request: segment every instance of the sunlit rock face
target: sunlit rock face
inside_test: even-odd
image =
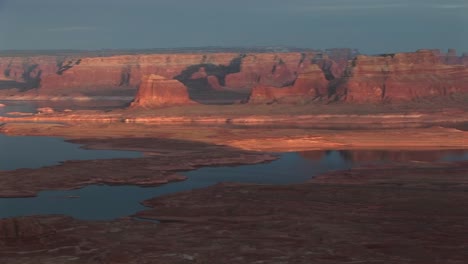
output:
[[[305,61],[305,54],[299,53],[287,53],[281,54],[266,53],[262,54],[249,54],[243,57],[240,67],[240,71],[238,72],[227,75],[225,83],[227,87],[242,89],[251,89],[257,85],[276,86],[284,86],[292,83],[296,78],[302,62]]]
[[[143,77],[140,84],[137,95],[131,106],[154,107],[173,105],[181,105],[194,104],[193,100],[190,100],[188,92],[186,87],[180,82],[176,80],[172,79],[168,79],[164,77],[159,75],[152,74]]]
[[[337,49],[324,52],[317,51],[303,52],[254,52],[250,53],[220,52],[156,54],[108,55],[102,56],[95,52],[73,54],[42,56],[29,55],[6,56],[0,57],[0,96],[6,96],[15,95],[27,98],[32,97],[50,98],[64,96],[72,97],[115,96],[134,96],[143,76],[154,74],[170,79],[176,79],[183,83],[188,89],[192,99],[203,101],[205,96],[212,100],[231,98],[235,101],[247,98],[252,88],[259,85],[276,87],[291,86],[305,67],[312,63],[318,65],[326,72],[327,78],[339,78],[347,61],[354,53],[347,49]]]
[[[202,63],[229,64],[230,60],[237,54],[219,53],[212,54],[161,54],[139,55],[128,55],[104,57],[94,57],[82,58],[79,64],[75,64],[59,74],[55,73],[45,74],[42,79],[39,91],[43,93],[56,93],[67,94],[73,91],[89,94],[99,94],[104,92],[108,94],[118,93],[119,90],[136,90],[144,75],[155,74],[170,79],[174,78],[189,66]]]
[[[442,61],[440,56],[433,51],[429,50],[420,50],[413,53],[406,53],[388,54],[377,56],[358,56],[350,62],[344,77],[336,91],[344,93],[346,101],[353,102],[405,101],[423,97],[444,96],[459,92],[468,92],[468,68],[461,64],[451,65],[447,64]]]
[[[454,49],[444,53],[438,50],[421,50],[417,52],[364,56],[351,49],[332,49],[323,51],[291,52],[266,52],[238,53],[234,52],[114,55],[101,57],[97,54],[90,54],[42,56],[0,56],[0,97],[21,96],[25,99],[48,99],[62,96],[73,98],[100,96],[124,96],[130,101],[135,95],[144,76],[154,74],[170,80],[174,79],[182,83],[187,89],[190,99],[199,103],[221,103],[226,104],[242,102],[259,103],[279,102],[302,103],[310,100],[359,102],[383,102],[404,101],[427,97],[438,97],[467,92],[467,76],[468,54],[458,55]]]
[[[252,91],[249,101],[251,103],[258,103],[281,102],[293,103],[304,102],[307,100],[311,100],[319,98],[323,98],[328,96],[328,81],[319,66],[315,64],[311,64],[304,68],[295,81],[293,85],[284,87],[276,87],[260,85],[255,87]]]

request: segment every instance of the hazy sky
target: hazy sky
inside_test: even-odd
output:
[[[400,51],[411,51],[421,48],[435,48],[446,49],[452,47],[468,53],[468,0],[229,0],[40,0],[0,0],[0,49],[49,49],[160,48],[210,46],[274,46],[283,45],[299,47],[320,48],[345,47],[357,48],[366,53],[374,53]]]

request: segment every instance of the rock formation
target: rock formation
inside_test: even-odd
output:
[[[357,56],[349,65],[346,73],[341,83],[337,88],[337,92],[344,94],[347,102],[366,102],[397,101],[410,100],[423,97],[439,96],[443,96],[459,92],[468,92],[468,68],[462,65],[449,65],[442,63],[439,56],[431,50],[420,50],[413,53],[408,53],[388,54],[377,56]]]
[[[263,54],[247,54],[242,60],[241,68],[239,72],[230,74],[226,76],[226,86],[231,88],[244,89],[250,89],[258,85],[277,86],[284,86],[292,83],[296,79],[299,66],[304,59],[305,54],[297,53],[288,53],[282,54],[267,53]]]
[[[231,91],[247,92],[261,81],[265,85],[282,86],[291,84],[296,78],[300,63],[308,63],[314,54],[307,55],[299,52],[292,52],[288,53],[250,53],[246,54],[234,53],[200,53],[125,55],[99,57],[95,54],[88,57],[83,54],[71,56],[36,56],[0,57],[0,89],[17,88],[21,93],[27,90],[33,90],[37,95],[46,96],[66,96],[85,95],[89,96],[104,95],[119,95],[124,94],[133,96],[143,75],[156,74],[171,79],[175,78],[189,86],[189,81],[202,80],[202,84],[210,83],[214,88],[218,88],[213,77],[208,76],[216,76],[220,87],[224,87]],[[189,71],[190,76],[183,76]]]
[[[260,85],[255,87],[252,91],[249,101],[251,103],[261,103],[282,102],[291,103],[306,102],[307,100],[311,100],[319,98],[323,98],[328,96],[328,82],[323,72],[318,65],[312,64],[305,67],[294,82],[294,85],[283,87],[276,87]]]
[[[216,76],[210,75],[211,76],[207,76],[207,81],[210,87],[211,88],[215,90],[221,90],[223,89],[219,82],[218,78]]]
[[[193,104],[194,102],[190,100],[188,92],[186,87],[180,82],[176,80],[172,79],[168,79],[164,77],[159,75],[152,74],[143,77],[140,84],[137,95],[134,102],[133,101],[132,106],[152,107],[166,106],[171,105],[180,105]]]
[[[23,99],[46,99],[62,97],[68,98],[102,96],[133,98],[143,77],[153,74],[163,77],[168,80],[174,79],[185,85],[184,94],[188,93],[191,99],[200,103],[233,103],[249,99],[253,103],[284,102],[298,103],[318,99],[324,99],[328,101],[343,100],[350,102],[371,102],[412,100],[417,98],[440,96],[466,92],[468,57],[468,53],[459,57],[454,49],[442,54],[439,50],[423,50],[412,53],[387,54],[374,56],[360,56],[355,49],[331,49],[323,51],[293,52],[221,53],[195,53],[112,55],[99,57],[99,54],[58,55],[54,56],[0,56],[0,97],[19,96]],[[168,94],[167,104],[188,102],[186,95],[179,97],[182,92],[178,95]],[[140,91],[136,101],[144,103],[147,92]],[[173,98],[186,98],[179,101]]]
[[[53,230],[50,229],[43,226],[38,220],[30,218],[16,218],[14,219],[0,219],[0,245],[22,244],[29,243],[33,243],[38,241],[42,237],[44,237],[53,233]]]

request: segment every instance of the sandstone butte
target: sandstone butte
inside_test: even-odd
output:
[[[139,85],[149,75],[153,74],[169,79],[177,80],[186,86],[191,98],[200,98],[209,93],[245,93],[250,96],[250,103],[266,103],[274,101],[293,103],[302,103],[306,100],[361,102],[401,101],[431,96],[440,96],[467,92],[468,68],[468,54],[458,57],[453,49],[444,54],[437,50],[422,50],[411,53],[386,54],[371,56],[357,55],[356,51],[348,49],[333,49],[322,52],[250,53],[203,53],[122,55],[101,57],[80,55],[60,56],[0,57],[0,96],[24,96],[20,99],[33,99],[66,96],[70,97],[87,96],[114,96],[122,95],[133,97],[138,87],[147,89],[147,84]],[[190,103],[183,93],[166,93],[170,98],[167,103],[176,101]],[[140,96],[152,94],[139,92],[139,101],[146,100]],[[175,99],[175,94],[181,94],[181,98]]]
[[[143,77],[136,96],[132,106],[153,107],[172,105],[186,105],[195,103],[189,98],[189,96],[187,89],[184,84],[176,80],[172,79],[168,79],[164,77],[159,75],[152,74]]]

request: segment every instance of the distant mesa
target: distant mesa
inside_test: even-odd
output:
[[[277,103],[300,104],[316,101],[328,103],[338,101],[351,103],[408,101],[422,98],[450,96],[459,93],[468,93],[468,54],[459,55],[451,48],[446,54],[438,50],[420,50],[416,52],[383,54],[370,56],[361,54],[355,49],[330,49],[323,51],[309,49],[287,52],[247,50],[237,51],[163,53],[151,54],[112,54],[101,56],[83,53],[76,54],[12,56],[0,56],[0,99],[15,96],[26,99],[115,97],[134,99],[133,105],[152,107],[198,103],[203,104],[232,104],[242,102],[248,102],[252,104],[266,104]]]

